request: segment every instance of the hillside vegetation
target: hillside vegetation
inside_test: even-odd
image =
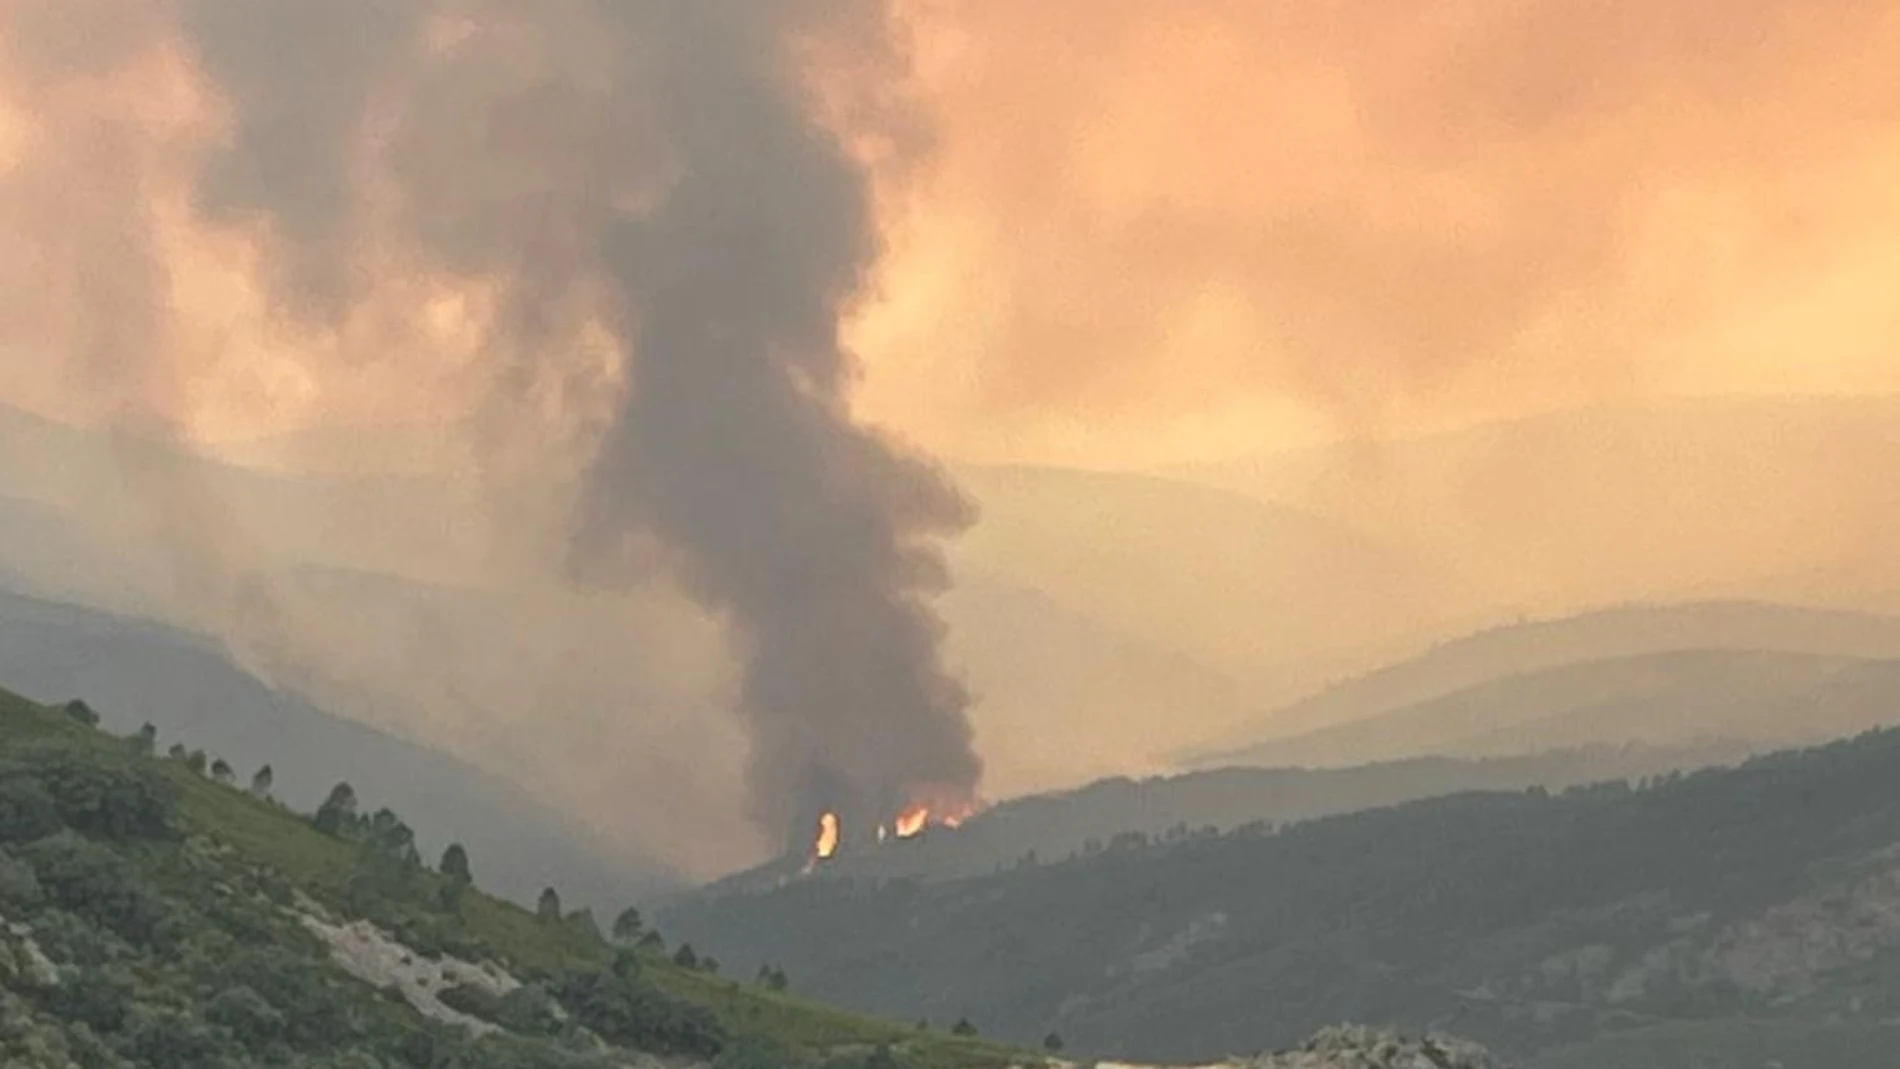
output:
[[[271,799],[263,781],[248,792],[233,785],[234,771],[190,751],[175,759],[150,755],[150,735],[122,738],[102,732],[84,704],[48,709],[0,691],[0,1063],[12,1069],[386,1069],[591,1069],[644,1064],[654,1055],[734,1069],[1000,1066],[1022,1058],[973,1038],[833,1012],[787,993],[784,973],[765,969],[753,981],[721,977],[714,962],[645,930],[631,912],[615,920],[611,941],[588,911],[564,911],[553,888],[532,914],[472,887],[481,859],[452,848],[437,868],[424,865],[407,825],[392,812],[358,813],[342,784],[313,818],[297,815]]]
[[[1086,857],[947,884],[897,880],[794,884],[768,893],[704,895],[665,914],[668,928],[740,964],[764,955],[802,977],[808,991],[877,1013],[936,1016],[953,1006],[999,1034],[1023,1039],[1057,1030],[1077,1050],[1184,1064],[1291,1044],[1324,1024],[1347,1018],[1453,1031],[1537,1067],[1723,1064],[1739,1048],[1794,1052],[1784,1063],[1862,1069],[1891,1066],[1900,1006],[1900,733],[1885,732],[1722,770],[1573,789],[1461,795],[1297,824],[1158,843],[1129,838]],[[1839,1028],[1830,1062],[1797,1056],[1819,1027]]]
[[[1492,759],[1427,757],[1344,768],[1227,768],[1160,777],[1105,779],[1075,790],[1022,797],[989,808],[953,832],[935,828],[913,839],[891,841],[872,850],[836,858],[819,873],[820,878],[904,877],[927,881],[986,875],[999,869],[1093,853],[1135,835],[1165,841],[1223,833],[1247,825],[1298,821],[1476,790],[1519,790],[1537,786],[1553,790],[1619,778],[1639,778],[1741,760],[1749,755],[1745,747],[1715,744],[1692,748],[1601,746]],[[723,885],[740,887],[775,876],[771,866],[727,879]]]
[[[148,722],[157,728],[160,749],[182,738],[241,768],[273,767],[275,796],[313,808],[343,770],[366,806],[394,808],[416,831],[420,845],[433,853],[455,840],[483,859],[485,887],[520,902],[531,902],[553,873],[560,873],[564,892],[575,902],[605,906],[616,900],[678,889],[684,882],[656,863],[632,861],[527,795],[520,787],[449,756],[330,713],[295,693],[272,686],[246,670],[212,640],[164,624],[0,592],[0,677],[21,694],[39,700],[82,699],[99,712],[105,729],[127,735]]]

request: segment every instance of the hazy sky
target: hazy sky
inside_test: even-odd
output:
[[[864,361],[861,411],[929,448],[961,457],[1131,466],[1198,458],[1344,430],[1399,430],[1634,392],[1900,390],[1899,327],[1887,284],[1900,264],[1900,11],[1878,0],[1682,0],[1440,0],[1397,7],[1232,0],[896,0],[910,32],[909,65],[840,61],[850,49],[814,47],[814,60],[844,114],[867,99],[903,101],[900,133],[875,153],[888,258],[852,333]],[[0,70],[0,213],[15,236],[114,226],[133,181],[149,214],[177,306],[178,412],[208,438],[239,436],[322,419],[397,419],[467,408],[486,383],[469,365],[480,334],[481,287],[416,272],[388,249],[357,264],[380,283],[342,331],[309,332],[272,319],[260,298],[268,251],[255,228],[192,218],[185,181],[229,127],[228,110],[174,40],[116,55],[108,76],[50,86],[32,79],[33,57],[11,53]],[[60,320],[60,240],[8,259],[4,343],[18,353],[67,344],[78,325]],[[72,413],[98,404],[13,359],[7,394]],[[582,360],[541,389],[547,406],[578,405],[600,364]],[[402,350],[405,360],[336,359],[372,347]],[[122,5],[78,3],[101,20],[122,20]]]
[[[1462,0],[1318,5],[1290,0],[785,0],[798,19],[800,114],[847,144],[874,196],[863,219],[845,197],[848,234],[806,302],[823,312],[841,300],[849,359],[820,362],[813,419],[857,414],[939,458],[1155,469],[1338,435],[1396,435],[1588,402],[1687,394],[1900,392],[1900,6],[1875,0]],[[335,171],[282,177],[349,225],[292,233],[294,218],[207,201],[205,181],[266,101],[239,99],[178,18],[218,0],[30,0],[0,6],[0,400],[96,427],[166,428],[214,448],[286,430],[479,419],[480,446],[447,438],[464,467],[561,473],[543,500],[473,497],[447,548],[380,514],[329,518],[294,548],[251,530],[204,537],[176,568],[206,573],[322,547],[341,561],[456,583],[480,572],[531,606],[545,646],[497,694],[564,694],[574,723],[611,723],[625,678],[571,681],[602,647],[562,599],[548,533],[608,427],[651,427],[619,337],[649,325],[604,314],[587,221],[649,212],[674,175],[651,149],[697,113],[646,114],[615,35],[586,32],[591,0],[530,9],[490,0],[430,0],[403,63],[334,99]],[[1706,455],[1695,468],[1624,428],[1612,461],[1588,438],[1532,459],[1454,452],[1298,502],[1319,520],[1165,489],[989,484],[999,512],[962,554],[950,646],[978,669],[977,740],[996,780],[1015,790],[1139,763],[1163,749],[1149,719],[1188,684],[1244,707],[1257,676],[1452,630],[1522,603],[1549,610],[1614,597],[1857,562],[1892,529],[1878,470],[1856,461],[1885,438],[1871,422],[1850,437],[1807,425],[1806,452],[1757,466]],[[689,783],[666,754],[733,744],[729,725],[702,726],[707,697],[663,686],[639,732],[668,791],[730,794],[729,782]],[[573,738],[519,758],[525,765],[576,769],[552,789],[573,810],[632,804],[643,790]],[[753,851],[737,806],[697,797],[704,824],[651,832],[702,871]],[[430,730],[491,765],[516,759],[532,732],[499,718],[475,733],[452,703],[417,700]],[[386,681],[414,666],[339,624],[316,607],[301,639]],[[494,360],[521,310],[524,278],[547,285],[546,360]],[[772,203],[758,233],[783,237],[811,213],[743,183],[716,136],[701,144],[740,203]],[[199,532],[224,504],[159,481],[157,532]],[[495,205],[523,209],[485,245],[417,241],[417,222],[486,220]],[[320,262],[344,296],[318,316],[278,301],[287,275]],[[706,634],[630,608],[644,634],[677,633],[703,683]],[[496,249],[552,258],[560,278],[494,270]],[[1555,533],[1536,525],[1572,498],[1604,505]],[[1660,550],[1645,540],[1667,506],[1689,511]],[[1118,672],[1163,662],[1138,684],[1093,668],[1112,647]],[[857,470],[928,491],[928,478],[874,463]],[[1064,626],[1067,677],[1052,674],[1051,620]],[[190,589],[247,589],[229,574],[196,577]],[[1821,500],[1813,473],[1853,473]],[[454,658],[499,672],[475,642]],[[1202,546],[1201,560],[1170,561],[1183,541]],[[257,623],[182,613],[207,627]]]
[[[1889,296],[1900,253],[1900,8],[1880,0],[1435,0],[1405,5],[1186,0],[915,0],[922,92],[938,122],[937,154],[897,199],[885,303],[864,321],[869,410],[955,453],[1124,465],[1233,451],[1289,434],[1412,426],[1639,392],[1892,390],[1900,387],[1900,310]]]

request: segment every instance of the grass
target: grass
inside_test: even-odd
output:
[[[1040,1064],[1044,1058],[1016,1048],[848,1013],[786,993],[771,992],[712,974],[681,969],[668,964],[654,973],[655,980],[672,995],[709,1007],[735,1034],[767,1034],[790,1046],[807,1051],[828,1051],[885,1044],[908,1055],[912,1063],[930,1069],[974,1069],[1006,1065]]]
[[[980,1069],[1041,1064],[1042,1056],[997,1044],[870,1018],[702,971],[685,969],[660,956],[645,958],[647,973],[668,994],[706,1007],[736,1036],[764,1036],[797,1050],[819,1054],[887,1044],[920,1069]],[[304,818],[278,803],[196,773],[178,760],[151,758],[178,788],[179,813],[187,828],[228,846],[249,863],[274,869],[316,900],[334,906],[356,859],[356,846],[318,831]],[[616,948],[572,926],[547,923],[515,904],[475,892],[463,899],[461,915],[468,934],[515,970],[550,973],[572,966],[597,966],[611,960]],[[130,741],[85,725],[59,708],[43,707],[0,689],[0,734],[10,743],[52,741],[92,748],[104,759],[131,760]]]

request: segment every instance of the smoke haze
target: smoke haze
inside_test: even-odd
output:
[[[1152,766],[1189,737],[1465,628],[1630,598],[1733,595],[1900,609],[1900,570],[1880,565],[1900,518],[1887,458],[1900,440],[1900,325],[1890,293],[1900,257],[1900,10],[1872,1],[1441,0],[1398,6],[1141,0],[400,0],[16,0],[0,18],[0,401],[108,433],[116,448],[95,467],[21,464],[17,481],[82,517],[123,569],[87,576],[92,594],[223,634],[253,667],[344,710],[499,770],[619,839],[709,874],[803,836],[819,805],[882,815],[914,793],[967,794],[978,780],[1001,794]],[[983,516],[903,443],[957,460],[1165,473],[1173,483],[965,467]],[[196,463],[189,450],[272,458],[278,482]],[[949,578],[934,546],[976,524],[954,547],[948,635],[931,608]],[[1858,397],[1785,408],[1787,393]],[[1763,394],[1760,405],[1677,400]]]
[[[1348,435],[1396,435],[1590,402],[1670,394],[1900,390],[1899,323],[1884,293],[1900,242],[1900,208],[1888,193],[1900,175],[1900,11],[1879,0],[1429,2],[1405,6],[1233,2],[915,0],[920,75],[942,146],[922,175],[900,183],[886,302],[859,325],[871,363],[867,408],[955,456],[1104,467],[1153,466]]]
[[[182,0],[119,25],[114,4],[26,4],[5,28],[40,139],[57,145],[69,125],[89,155],[26,154],[22,170],[52,201],[86,211],[86,228],[49,237],[47,250],[69,268],[65,334],[16,339],[78,377],[92,417],[119,426],[127,413],[192,418],[195,398],[177,395],[211,362],[249,363],[241,329],[290,341],[292,370],[323,381],[363,375],[426,392],[430,377],[461,385],[477,418],[474,459],[500,489],[512,447],[528,442],[533,465],[581,461],[569,500],[544,502],[574,519],[561,568],[591,583],[632,588],[661,569],[724,621],[741,671],[735,702],[749,728],[752,818],[799,836],[822,809],[844,809],[868,825],[925,796],[973,797],[979,774],[961,686],[938,661],[940,626],[925,599],[947,581],[932,538],[968,523],[968,506],[930,466],[852,420],[845,398],[855,373],[838,328],[879,248],[866,172],[819,110],[801,67],[800,42],[844,32],[836,46],[871,55],[890,46],[879,8],[872,4],[675,1],[550,4]],[[245,252],[251,323],[178,292],[164,232],[168,212],[202,239],[231,242],[205,271],[231,270]],[[124,471],[153,502],[153,534],[234,567],[241,558],[217,543],[225,518],[197,507],[182,525],[168,522],[176,502],[200,502],[152,466]],[[179,115],[148,116],[122,96],[149,81],[175,86]],[[254,638],[279,624],[219,619],[220,630]],[[536,419],[565,433],[569,448],[545,451]],[[71,195],[61,183],[76,171],[108,182]],[[98,407],[91,383],[114,383],[125,401]],[[195,353],[183,337],[194,325],[221,334]],[[39,99],[78,100],[70,116],[38,109]]]

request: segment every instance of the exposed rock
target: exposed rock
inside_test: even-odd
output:
[[[62,981],[57,965],[48,958],[33,938],[31,927],[25,924],[9,922],[4,915],[0,915],[0,981],[10,981],[26,987],[54,987]]]
[[[1435,1035],[1413,1038],[1387,1031],[1348,1026],[1325,1029],[1295,1051],[1270,1055],[1238,1063],[1244,1069],[1505,1069],[1482,1048],[1458,1039]]]
[[[439,1021],[460,1025],[479,1035],[499,1030],[494,1025],[453,1009],[440,1000],[440,992],[455,986],[471,986],[501,997],[521,986],[520,982],[491,963],[473,964],[447,955],[431,961],[366,921],[338,924],[304,913],[300,921],[328,945],[334,962],[352,975],[379,988],[395,986],[416,1010]]]
[[[1060,1061],[1048,1063],[1060,1069],[1083,1069],[1084,1065],[1097,1069],[1510,1069],[1481,1047],[1466,1041],[1436,1034],[1414,1038],[1390,1031],[1357,1026],[1338,1026],[1321,1031],[1297,1050],[1194,1067],[1163,1067],[1114,1062],[1077,1063]]]

